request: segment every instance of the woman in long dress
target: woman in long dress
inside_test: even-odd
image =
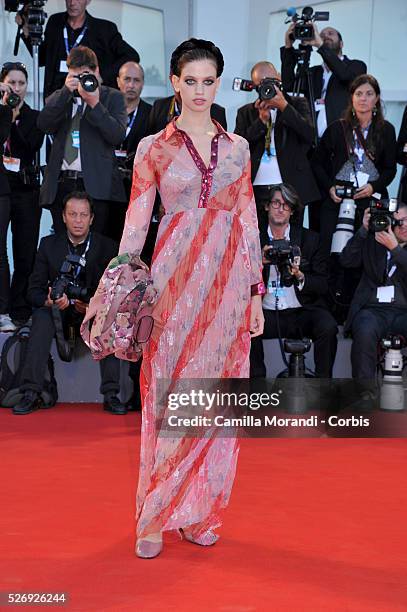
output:
[[[223,67],[221,51],[209,41],[192,39],[181,44],[172,54],[171,65],[173,87],[182,97],[182,113],[162,131],[141,141],[135,159],[131,197],[119,253],[141,253],[148,228],[157,187],[165,210],[158,232],[151,272],[158,299],[154,308],[154,331],[144,351],[140,382],[143,405],[140,470],[137,498],[137,555],[144,558],[154,557],[162,550],[162,531],[179,529],[187,540],[202,545],[213,545],[219,537],[213,531],[220,525],[219,510],[227,505],[234,477],[238,450],[237,438],[218,437],[215,433],[200,438],[159,436],[156,423],[157,409],[157,385],[161,379],[200,378],[243,378],[249,375],[250,338],[263,332],[261,257],[256,211],[250,179],[249,144],[239,136],[225,132],[210,116],[210,108],[218,88]]]

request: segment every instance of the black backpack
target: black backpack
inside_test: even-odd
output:
[[[26,356],[30,331],[29,326],[23,326],[16,331],[12,336],[7,339],[2,348],[0,362],[0,406],[7,407],[13,407],[22,399],[23,393],[20,389],[20,385],[22,384],[21,377]],[[41,396],[44,407],[51,407],[55,405],[58,398],[57,385],[54,373],[54,364],[51,355],[49,355],[48,364]]]

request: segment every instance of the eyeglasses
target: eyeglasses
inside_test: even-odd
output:
[[[27,68],[26,65],[20,62],[6,62],[2,65],[1,72],[13,70],[13,69],[20,70],[27,72]]]
[[[292,209],[291,208],[290,204],[285,203],[278,200],[271,200],[269,203],[273,209],[278,209],[282,208],[284,211],[288,211]]]

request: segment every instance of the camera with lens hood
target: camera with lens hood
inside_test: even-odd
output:
[[[51,288],[50,299],[54,302],[59,299],[65,294],[70,299],[77,299],[83,301],[89,301],[88,289],[80,286],[76,279],[78,270],[84,269],[86,265],[86,260],[83,256],[71,254],[68,254],[61,266],[59,274],[52,284]]]
[[[399,225],[398,220],[394,219],[394,214],[398,209],[398,202],[396,198],[384,199],[377,200],[379,199],[372,198],[370,202],[369,213],[370,211],[369,230],[372,232],[378,232],[386,230],[389,226],[394,227]]]
[[[291,245],[289,241],[284,239],[282,240],[274,240],[270,241],[270,248],[264,251],[264,257],[268,264],[276,266],[280,275],[280,282],[281,286],[290,287],[296,283],[296,277],[291,273],[292,265],[299,266],[301,261],[301,251],[299,246]]]
[[[281,81],[275,78],[263,78],[257,87],[254,82],[250,80],[245,79],[236,77],[233,81],[232,88],[235,91],[251,91],[256,90],[258,93],[260,101],[273,99],[273,97],[277,94],[276,85],[281,91],[282,87]]]

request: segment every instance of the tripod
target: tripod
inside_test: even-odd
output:
[[[315,98],[309,65],[311,54],[312,46],[300,44],[298,49],[294,49],[294,52],[296,60],[296,71],[294,79],[293,94],[294,96],[298,96],[303,90],[307,93],[311,111],[312,124],[314,129],[314,147],[316,147],[318,140],[318,136],[315,107]]]

